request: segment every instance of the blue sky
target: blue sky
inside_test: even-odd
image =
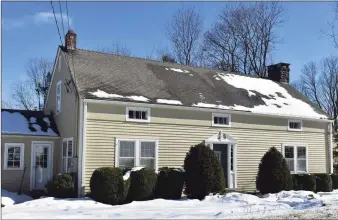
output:
[[[131,51],[133,56],[145,57],[151,54],[156,55],[156,50],[170,46],[165,34],[165,22],[170,19],[173,13],[179,8],[193,6],[200,12],[204,21],[204,29],[207,30],[212,25],[220,11],[230,3],[222,2],[68,2],[69,14],[71,18],[71,26],[78,34],[78,47],[86,49],[92,49],[107,48],[114,43],[119,43],[127,46]],[[29,59],[41,58],[54,59],[60,42],[55,23],[50,2],[2,2],[2,98],[6,101],[11,102],[11,86],[16,79],[25,79],[25,68]],[[323,58],[330,55],[337,55],[338,49],[333,48],[333,42],[323,32],[328,31],[328,21],[333,19],[333,2],[284,2],[286,22],[278,29],[278,33],[283,39],[281,43],[277,45],[272,57],[274,62],[286,62],[291,63],[291,80],[297,79],[304,64],[310,61],[319,61]],[[59,22],[61,17],[58,2],[53,2]],[[61,2],[63,10],[65,14],[65,2]],[[65,21],[65,32],[68,26]],[[63,35],[61,27],[61,35]]]

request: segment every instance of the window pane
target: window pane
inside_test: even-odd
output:
[[[228,123],[228,118],[226,117],[214,117],[214,124],[216,124],[227,125]]]
[[[134,118],[134,111],[131,110],[130,109],[128,114],[130,119]]]
[[[294,159],[286,159],[287,165],[290,171],[294,171]]]
[[[300,159],[301,160],[297,160],[297,171],[307,172],[306,171],[306,160]]]
[[[7,164],[8,169],[9,168],[13,168],[13,163],[14,165],[13,161],[8,161]]]
[[[231,166],[231,171],[234,171],[233,165],[234,167],[233,153],[233,146],[231,146],[231,153],[230,158],[231,162],[230,160]]]
[[[13,160],[14,158],[13,154],[8,154],[8,160]]]
[[[120,141],[120,149],[119,156],[122,157],[134,157],[134,148],[135,142],[131,141]]]
[[[8,153],[12,153],[13,155],[14,151],[14,147],[9,147],[8,149]]]
[[[306,157],[306,147],[297,147],[297,158],[301,158],[305,159]]]
[[[141,111],[136,111],[136,119],[141,119]]]
[[[224,124],[224,118],[220,117],[219,118],[219,124]]]
[[[134,167],[134,158],[119,158],[119,167]]]
[[[14,161],[13,164],[13,168],[20,168],[20,161]]]
[[[68,141],[68,156],[71,157],[73,156],[73,146],[72,148],[73,141]]]
[[[294,147],[290,146],[285,146],[285,158],[294,158]]]
[[[142,111],[142,119],[146,120],[147,118],[147,112],[146,111]]]
[[[216,117],[214,117],[214,124],[218,124],[218,118]]]
[[[19,147],[15,147],[15,153],[19,153],[20,155],[21,148]]]
[[[155,142],[141,142],[141,157],[153,157],[154,159],[155,155]]]
[[[62,155],[65,157],[67,154],[67,141],[64,141],[63,144],[63,148]]]
[[[301,123],[299,122],[290,122],[289,125],[290,128],[295,129],[300,129],[301,127]]]
[[[150,158],[146,158],[145,160],[145,158],[141,158],[140,161],[140,166],[146,167],[155,168],[154,163],[154,159]]]
[[[14,156],[14,160],[20,160],[20,153],[15,153]]]

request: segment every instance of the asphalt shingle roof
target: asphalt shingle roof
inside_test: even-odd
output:
[[[246,89],[236,87],[217,77],[219,73],[226,75],[228,74],[244,76],[257,79],[257,77],[233,73],[228,73],[216,70],[186,66],[177,64],[167,63],[139,58],[109,54],[79,49],[71,53],[62,50],[69,58],[72,74],[73,74],[81,97],[87,99],[96,99],[117,100],[113,97],[99,97],[92,94],[99,90],[103,91],[108,94],[115,94],[122,97],[133,96],[142,96],[148,99],[147,103],[158,103],[156,99],[176,100],[180,101],[183,106],[192,106],[198,103],[206,103],[227,106],[241,106],[249,108],[253,108],[256,106],[266,105],[266,100],[273,99],[277,97],[267,96],[256,91],[251,91],[256,95],[250,95],[250,91]],[[275,82],[275,85],[284,88],[293,98],[298,99],[307,104],[312,108],[314,112],[325,116],[320,118],[328,118],[327,114],[320,109],[306,97],[288,84]],[[134,99],[130,99],[118,98],[127,102],[142,102]],[[261,79],[264,87],[264,80],[272,81],[268,79]],[[278,106],[278,108],[283,108],[286,106]]]

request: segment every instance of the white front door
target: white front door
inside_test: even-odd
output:
[[[33,143],[32,156],[32,188],[35,189],[44,189],[47,182],[51,179],[52,169],[52,144],[50,143]]]

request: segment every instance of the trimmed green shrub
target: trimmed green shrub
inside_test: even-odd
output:
[[[60,198],[71,198],[76,197],[76,193],[74,187],[73,181],[71,175],[67,173],[60,173],[55,176],[46,184],[45,188],[45,192],[48,196]]]
[[[184,183],[184,177],[185,179],[184,173],[182,169],[163,167],[159,169],[160,172],[158,173],[156,191],[155,196],[156,198],[171,199],[180,199],[182,194]]]
[[[332,180],[332,189],[338,189],[338,174],[331,174],[330,176]]]
[[[102,203],[114,205],[120,204],[124,202],[124,183],[121,169],[116,167],[115,168],[109,167],[102,167],[95,170],[92,175],[90,181],[90,188],[91,192],[90,195],[94,200]]]
[[[316,190],[316,179],[314,175],[312,174],[294,174],[292,175],[294,179],[293,185],[293,189],[296,190],[300,190],[311,191],[315,192]]]
[[[331,192],[332,190],[332,180],[329,174],[323,173],[317,174],[319,173],[315,174],[314,174],[316,178],[316,192]]]
[[[259,167],[258,173],[256,179],[256,187],[262,194],[271,193],[277,193],[283,190],[290,190],[293,188],[293,184],[292,177],[289,170],[285,159],[281,153],[274,147],[271,147],[268,152],[265,153],[260,162]]]
[[[204,199],[205,196],[211,193],[225,193],[225,180],[223,170],[220,163],[215,154],[211,149],[203,144],[199,144],[191,147],[185,158],[184,164],[185,176],[185,193],[188,198],[197,199]]]
[[[154,170],[155,169],[147,168],[143,168],[143,169],[136,171],[131,172],[130,177],[130,185],[127,197],[126,201],[127,200],[128,202],[135,201],[141,201],[150,200],[154,198],[157,179],[157,176]]]

